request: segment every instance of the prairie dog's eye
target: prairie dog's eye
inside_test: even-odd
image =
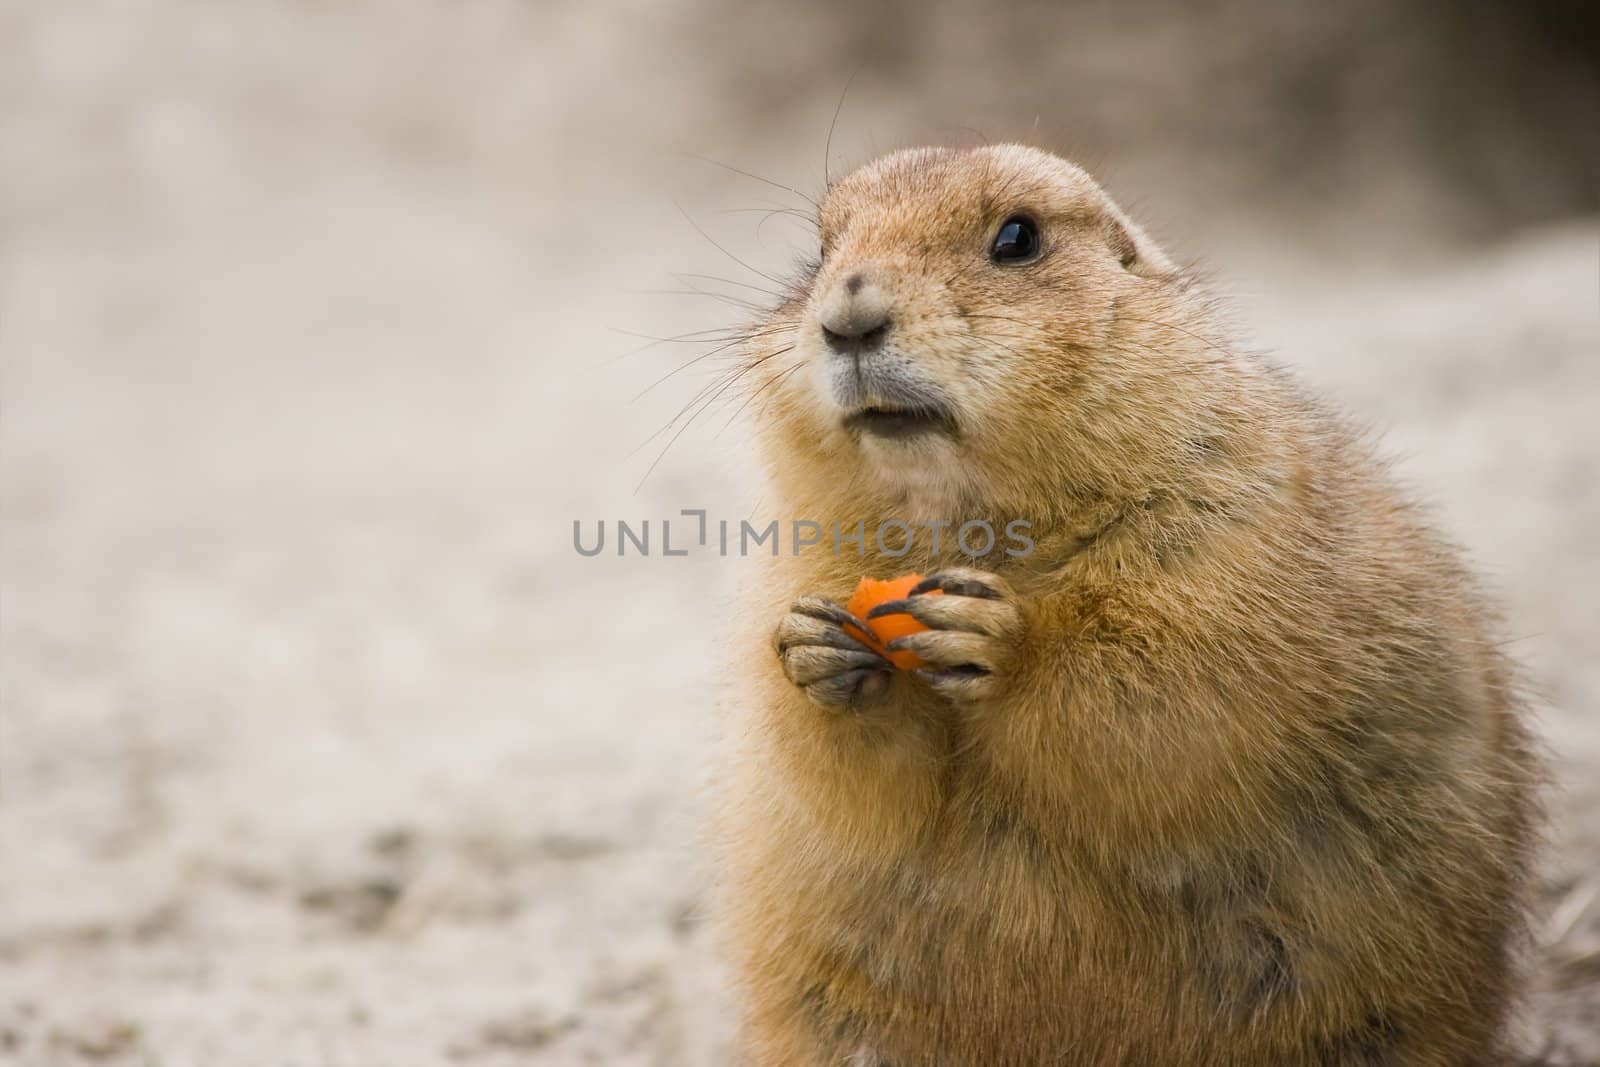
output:
[[[1001,263],[1015,263],[1030,260],[1038,254],[1041,244],[1038,228],[1032,220],[1022,216],[1014,216],[1003,223],[996,235],[990,250],[991,259]]]

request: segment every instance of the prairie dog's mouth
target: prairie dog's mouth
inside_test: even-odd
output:
[[[929,406],[911,406],[873,405],[854,411],[845,417],[844,424],[847,430],[870,434],[876,437],[897,439],[933,434],[956,437],[957,429],[954,417],[947,409]]]

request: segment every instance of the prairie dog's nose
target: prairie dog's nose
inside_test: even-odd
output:
[[[874,266],[864,265],[847,272],[834,282],[818,308],[818,320],[828,342],[836,347],[857,343],[871,345],[881,340],[891,322],[892,301],[888,292],[878,280]]]

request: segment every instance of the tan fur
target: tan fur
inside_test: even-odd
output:
[[[1467,1064],[1493,1062],[1508,1002],[1532,812],[1533,763],[1489,614],[1454,551],[1433,533],[1360,441],[1281,374],[1239,350],[1207,300],[1077,167],[1033,149],[898,152],[836,183],[822,207],[822,261],[758,333],[748,354],[771,484],[765,514],[868,528],[866,556],[815,548],[766,560],[753,596],[760,612],[738,657],[737,747],[723,813],[727,924],[745,1004],[743,1050],[754,1065],[1004,1065]],[[958,567],[990,571],[1005,590],[990,676],[983,689],[947,695],[902,672],[875,704],[820,708],[787,678],[770,636],[799,595],[845,600],[858,578]],[[881,441],[846,432],[821,380],[816,306],[863,264],[892,295],[898,340],[955,401],[957,440]],[[869,534],[881,520],[1031,520],[1036,551],[974,561],[923,536],[905,558],[880,557]],[[986,255],[996,227],[1020,210],[1041,221],[1046,254],[1030,266],[998,267]]]

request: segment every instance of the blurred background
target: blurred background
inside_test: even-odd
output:
[[[1552,1063],[1600,1063],[1600,428],[1600,8],[1555,0],[978,4],[447,0],[22,2],[0,12],[0,1061],[47,1065],[714,1064],[727,1060],[730,1006],[710,941],[701,830],[737,560],[578,557],[571,522],[748,513],[760,499],[737,403],[672,423],[717,368],[705,345],[647,340],[738,325],[764,282],[806,249],[807,228],[772,208],[805,208],[831,174],[908,143],[1025,139],[1079,159],[1182,260],[1203,265],[1257,341],[1369,423],[1505,599],[1511,648],[1526,667],[1557,778],[1524,1043]]]

